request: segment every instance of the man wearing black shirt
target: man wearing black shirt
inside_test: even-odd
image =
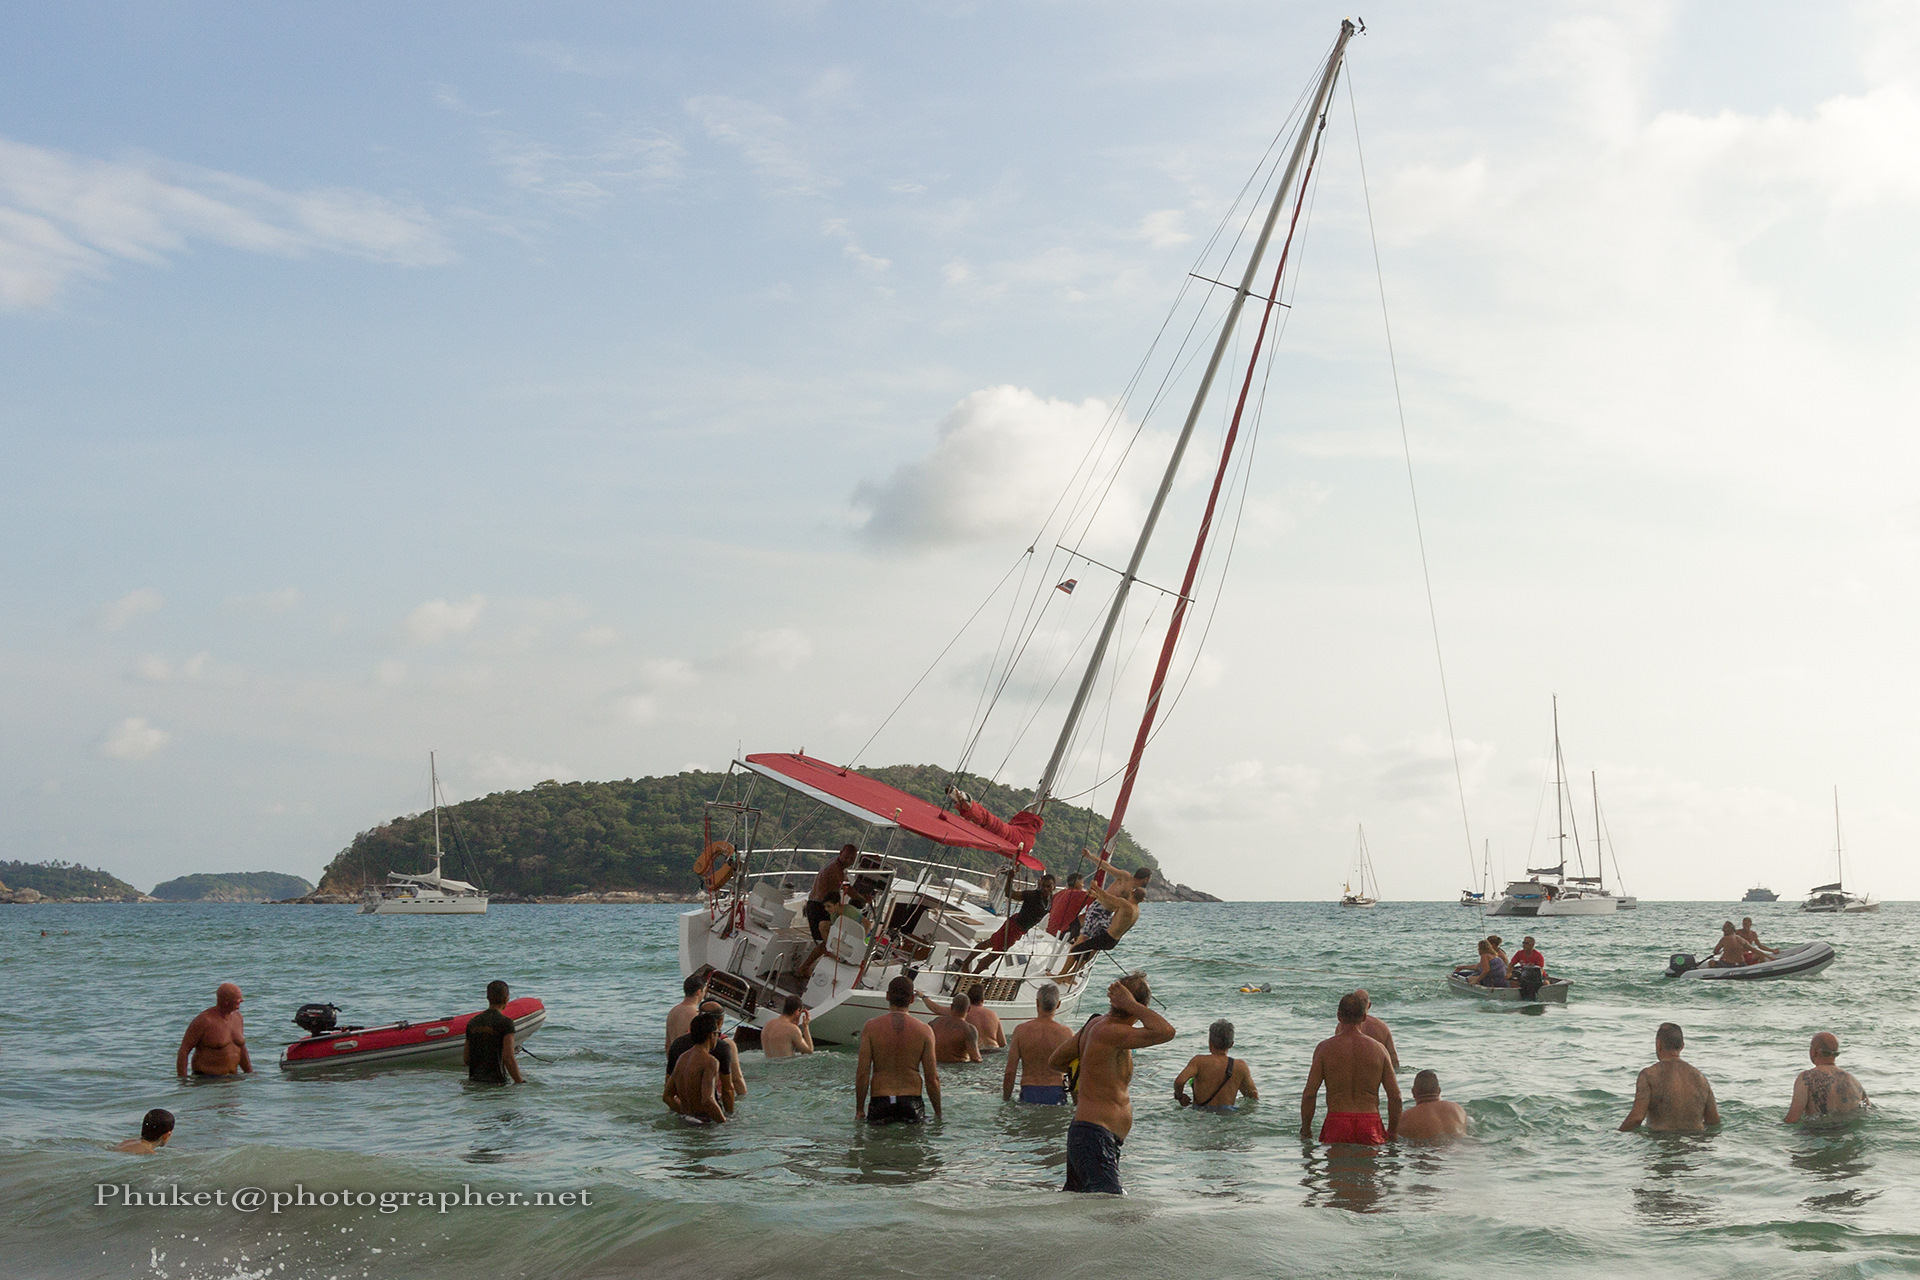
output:
[[[524,1083],[515,1058],[514,1022],[502,1012],[511,997],[507,982],[497,980],[489,983],[487,989],[488,1009],[471,1017],[466,1026],[462,1061],[468,1068],[470,1081],[505,1084],[509,1074],[514,1083]]]
[[[1043,874],[1037,887],[1021,893],[1019,911],[1004,922],[988,941],[972,971],[976,973],[984,971],[992,962],[1047,916],[1055,886],[1054,876]]]

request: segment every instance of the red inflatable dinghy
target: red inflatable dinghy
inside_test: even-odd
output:
[[[363,1064],[426,1061],[449,1058],[457,1062],[465,1045],[465,1027],[477,1012],[422,1022],[403,1021],[376,1027],[350,1027],[318,1032],[286,1046],[280,1058],[280,1069],[294,1071]],[[514,1021],[516,1047],[524,1044],[545,1022],[546,1010],[538,998],[524,997],[512,1000],[504,1007],[504,1014]]]

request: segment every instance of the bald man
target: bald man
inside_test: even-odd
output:
[[[1851,1074],[1837,1066],[1836,1060],[1840,1050],[1838,1039],[1833,1033],[1821,1032],[1812,1037],[1809,1054],[1813,1067],[1797,1076],[1789,1110],[1783,1122],[1792,1124],[1807,1120],[1847,1117],[1868,1106],[1867,1092]]]
[[[235,983],[223,983],[216,989],[216,1004],[197,1015],[188,1026],[175,1059],[177,1077],[184,1079],[190,1076],[223,1076],[253,1071],[244,1036],[244,1023],[240,1010],[244,995]]]

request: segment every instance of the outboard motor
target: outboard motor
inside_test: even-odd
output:
[[[337,1025],[336,1015],[340,1012],[338,1007],[329,1003],[311,1003],[301,1006],[292,1020],[311,1035],[319,1035],[335,1030]]]
[[[1519,989],[1520,998],[1525,1001],[1532,1001],[1536,999],[1544,982],[1544,976],[1540,966],[1528,964],[1513,966],[1511,974],[1512,983]]]
[[[1678,977],[1699,966],[1694,956],[1689,953],[1673,953],[1664,976],[1671,978]]]

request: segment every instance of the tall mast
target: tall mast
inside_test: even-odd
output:
[[[1602,840],[1599,805],[1597,791],[1597,771],[1590,771],[1595,823],[1596,849],[1596,867],[1600,888],[1604,893],[1604,851],[1602,847]]]
[[[434,873],[437,880],[441,877],[441,863],[442,859],[439,824],[439,795],[437,783],[437,765],[434,752],[430,751],[430,796],[433,807],[434,842],[436,863]]]
[[[1836,883],[1843,885],[1844,881],[1841,828],[1836,784],[1833,789],[1833,798],[1836,833]]]
[[[1310,113],[1304,117],[1300,133],[1250,256],[1133,551],[1114,593],[1114,598],[1055,745],[1039,781],[1030,807],[1036,814],[1043,811],[1076,732],[1159,519],[1219,369],[1225,357],[1288,194],[1316,131],[1315,124],[1323,115],[1347,44],[1356,29],[1351,21],[1343,20],[1333,49],[1326,60]]]
[[[1559,878],[1564,882],[1565,845],[1566,837],[1564,810],[1562,804],[1562,793],[1565,783],[1564,764],[1561,749],[1557,715],[1557,693],[1553,698],[1553,727],[1554,737],[1556,808]]]

